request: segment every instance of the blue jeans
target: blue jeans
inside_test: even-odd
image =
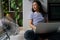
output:
[[[41,38],[46,39],[44,38],[48,38],[48,40],[60,40],[60,32],[54,32],[43,34],[37,34],[33,32],[35,31],[31,30],[27,30],[24,35],[24,38],[27,40],[39,40]]]

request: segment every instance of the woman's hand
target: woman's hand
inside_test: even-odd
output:
[[[34,30],[36,30],[36,26],[33,25],[33,20],[31,20],[33,19],[29,20],[29,26]]]
[[[35,30],[36,30],[36,27],[33,25],[32,29]]]

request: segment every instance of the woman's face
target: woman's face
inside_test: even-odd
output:
[[[39,9],[39,7],[37,3],[35,2],[33,2],[32,7],[34,11],[38,11]]]

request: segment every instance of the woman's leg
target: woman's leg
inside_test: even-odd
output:
[[[32,30],[27,30],[24,35],[24,38],[27,40],[33,40],[34,35],[34,31]]]
[[[39,40],[39,34],[34,33],[34,31],[33,30],[29,30],[25,32],[24,36],[26,40]]]

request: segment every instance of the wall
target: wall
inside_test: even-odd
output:
[[[28,0],[23,0],[23,27],[28,27],[28,16],[31,12],[31,2]]]

